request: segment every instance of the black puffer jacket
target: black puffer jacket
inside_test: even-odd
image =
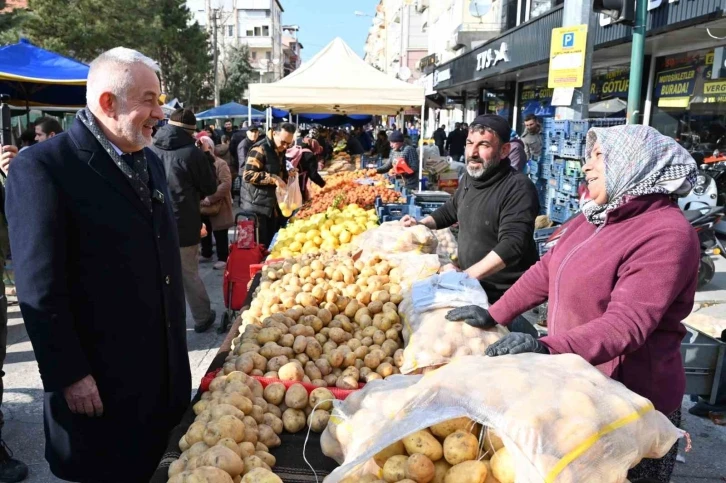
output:
[[[180,246],[185,247],[196,245],[200,243],[201,220],[200,209],[200,200],[216,192],[217,188],[215,172],[213,165],[213,157],[207,157],[200,149],[196,147],[194,138],[182,128],[170,125],[165,125],[159,129],[154,139],[152,149],[162,161],[166,172],[167,181],[171,197],[171,201],[178,229]]]

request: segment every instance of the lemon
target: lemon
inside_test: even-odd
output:
[[[341,243],[348,243],[350,242],[352,237],[351,233],[347,230],[343,230],[339,235],[339,239]]]

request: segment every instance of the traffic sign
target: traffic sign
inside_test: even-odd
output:
[[[548,87],[553,88],[579,88],[583,86],[583,81],[587,41],[587,24],[553,29],[552,33],[549,69]]]

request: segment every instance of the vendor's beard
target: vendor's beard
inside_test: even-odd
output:
[[[500,159],[485,160],[481,158],[475,159],[471,158],[467,158],[466,163],[466,169],[469,176],[475,180],[479,180],[485,177],[499,166],[500,163]],[[470,162],[481,161],[481,163],[472,164]]]
[[[151,136],[148,137],[144,135],[143,131],[130,122],[123,121],[119,123],[118,129],[120,137],[121,137],[134,145],[141,148],[151,146],[153,139]],[[157,121],[153,119],[149,119],[144,122],[144,126],[153,127],[151,126],[156,125]]]

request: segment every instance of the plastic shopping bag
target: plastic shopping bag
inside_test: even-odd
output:
[[[477,305],[485,309],[489,307],[487,296],[478,281],[461,272],[449,271],[413,283],[411,289],[405,292],[399,310],[403,324],[403,334],[405,345],[402,365],[400,369],[403,374],[419,373],[442,366],[457,357],[472,355],[483,356],[490,345],[509,333],[505,327],[498,325],[491,329],[484,330],[470,326],[463,322],[449,321],[445,317],[450,310],[467,305]]]
[[[438,242],[433,232],[423,225],[416,225],[412,227],[405,227],[396,221],[382,223],[379,227],[368,230],[358,237],[357,245],[362,250],[361,258],[366,260],[373,256],[386,256],[391,254],[406,253],[435,254]]]
[[[445,229],[433,231],[438,240],[437,251],[441,264],[444,265],[458,261],[458,244],[450,228],[445,228]]]
[[[303,202],[303,197],[297,177],[291,177],[288,182],[285,188],[277,187],[276,194],[279,207],[283,216],[287,218],[291,217],[295,210],[299,209]]]
[[[519,483],[623,483],[629,470],[644,458],[662,458],[684,433],[672,425],[665,415],[655,410],[651,402],[629,390],[623,385],[608,378],[580,357],[572,354],[557,355],[522,354],[502,357],[463,357],[440,369],[425,376],[394,376],[382,381],[373,381],[341,402],[336,402],[328,425],[321,439],[322,450],[342,465],[327,477],[326,483],[337,483],[350,476],[355,481],[364,475],[373,474],[380,479],[381,469],[373,458],[385,448],[416,432],[455,418],[469,418],[484,428],[470,431],[479,438],[479,450],[476,459],[501,461],[498,453],[503,450],[511,457],[512,481]],[[494,438],[500,436],[503,447]]]

